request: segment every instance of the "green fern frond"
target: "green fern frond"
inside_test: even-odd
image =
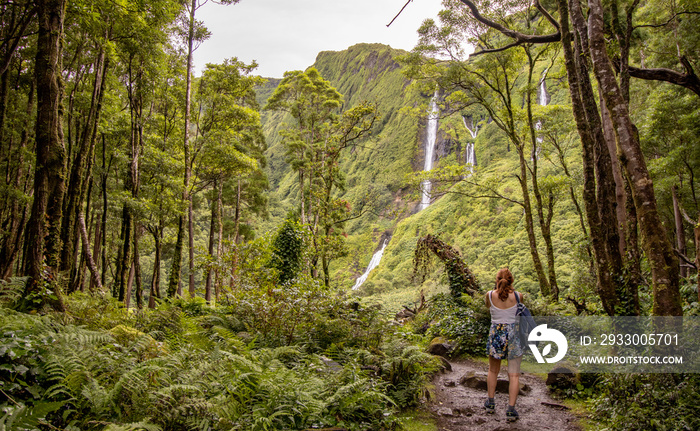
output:
[[[10,407],[6,410],[4,415],[0,419],[0,429],[8,431],[26,431],[38,429],[38,424],[43,421],[48,414],[61,408],[65,403],[65,401],[49,402],[42,401],[30,406],[22,405]]]
[[[111,424],[104,428],[104,431],[162,431],[161,427],[157,425],[145,422],[135,422],[137,423],[121,424]]]
[[[22,297],[26,285],[29,280],[29,277],[11,277],[8,281],[0,279],[0,305],[11,307]]]

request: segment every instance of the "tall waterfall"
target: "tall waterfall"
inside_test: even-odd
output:
[[[545,78],[549,69],[545,69],[543,73],[540,81],[539,90],[539,96],[538,101],[540,106],[548,106],[547,95],[547,91]],[[541,136],[537,136],[536,139],[538,145],[532,157],[533,160],[539,157],[540,148],[540,144],[543,142],[543,138]],[[535,125],[536,130],[541,130],[542,126],[541,120],[540,122],[539,119]]]
[[[428,117],[428,123],[426,132],[425,147],[425,152],[424,171],[432,171],[434,154],[437,136],[439,113],[439,108],[437,104],[438,91],[436,90],[431,100],[430,109]],[[424,180],[421,184],[422,199],[419,210],[422,210],[428,207],[430,203],[430,194],[432,185],[430,180]]]
[[[539,105],[543,106],[547,106],[548,105],[547,96],[547,90],[545,80],[548,69],[545,69],[541,78],[540,83]]]
[[[368,277],[370,272],[379,265],[385,249],[389,241],[389,238],[385,238],[383,242],[382,247],[378,251],[374,253],[366,270],[360,277],[356,279],[356,284],[351,288],[354,290],[358,289],[366,280]]]
[[[465,162],[470,173],[469,177],[474,170],[474,166],[476,166],[476,158],[474,146],[474,143],[471,142],[466,144],[466,157]],[[472,128],[468,124],[465,116],[462,116],[463,123],[465,127],[469,132],[473,139],[476,139],[478,132],[478,127],[472,123]]]

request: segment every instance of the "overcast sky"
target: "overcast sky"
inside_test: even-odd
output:
[[[441,7],[441,0],[413,0],[390,27],[385,27],[405,4],[407,0],[242,0],[237,5],[221,6],[210,1],[197,11],[197,19],[203,21],[212,34],[194,53],[195,74],[200,74],[206,63],[220,63],[226,58],[235,57],[247,63],[256,60],[259,65],[257,72],[260,76],[281,78],[286,70],[302,70],[313,64],[319,51],[339,51],[361,42],[380,43],[407,50],[413,49],[417,41],[417,30],[424,19],[436,17]]]

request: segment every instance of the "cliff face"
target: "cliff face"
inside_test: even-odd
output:
[[[404,185],[406,175],[423,169],[424,163],[428,104],[432,95],[422,93],[403,75],[396,56],[406,53],[381,44],[359,44],[339,52],[329,51],[319,53],[313,66],[343,95],[345,109],[351,108],[366,100],[377,104],[379,116],[370,138],[349,149],[340,162],[345,181],[345,189],[337,191],[338,196],[355,205],[361,200],[369,197],[378,210],[346,223],[348,255],[335,261],[332,265],[333,284],[350,287],[357,276],[363,273],[370,259],[383,240],[397,230],[403,232],[397,240],[392,239],[387,248],[395,255],[397,246],[401,249],[402,261],[412,262],[411,238],[405,237],[407,230],[417,234],[422,228],[418,218],[409,216],[415,213],[420,195]],[[296,176],[284,160],[284,151],[278,132],[292,119],[284,113],[264,112],[262,118],[268,144],[268,159],[267,172],[270,179],[270,220],[266,222],[268,228],[275,227],[296,206],[299,191]],[[464,163],[466,143],[475,141],[463,125],[462,118],[440,118],[433,160],[435,168],[444,163]],[[367,287],[377,286],[373,279],[393,279],[393,272],[403,273],[397,279],[402,285],[408,282],[403,272],[407,270],[394,259],[390,258],[369,276]],[[274,91],[280,80],[271,80],[257,92],[261,105]],[[436,210],[448,218],[456,216],[438,209],[443,205],[436,201]],[[393,283],[381,282],[382,291]]]
[[[319,53],[313,66],[344,96],[344,109],[352,108],[363,101],[369,101],[377,104],[379,116],[370,138],[347,151],[342,158],[341,167],[345,175],[345,190],[339,192],[342,197],[352,203],[370,192],[379,200],[388,204],[397,199],[405,173],[412,171],[411,161],[423,150],[420,139],[421,121],[407,113],[404,108],[412,108],[426,102],[424,98],[409,86],[410,81],[401,74],[400,66],[394,57],[406,53],[381,44],[359,44],[342,51],[328,51]],[[294,208],[297,191],[296,178],[285,161],[279,131],[292,120],[283,113],[265,112],[262,119],[268,145],[268,175],[271,183],[272,213],[271,226]],[[279,80],[271,80],[263,87],[258,89],[258,98],[262,106],[278,84]],[[353,230],[362,229],[377,221],[376,215],[373,221],[365,218],[347,228]]]

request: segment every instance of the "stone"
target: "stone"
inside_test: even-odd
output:
[[[321,361],[325,364],[324,365],[334,372],[342,371],[343,367],[337,362],[331,359],[324,356],[320,356]]]
[[[456,386],[456,382],[452,380],[447,380],[444,382],[444,386],[447,387],[454,387]]]
[[[546,381],[546,385],[551,389],[570,389],[576,387],[580,380],[578,374],[573,370],[564,366],[557,366],[549,372]]]
[[[427,349],[427,352],[434,355],[445,357],[447,357],[454,347],[455,346],[449,343],[444,337],[435,337],[431,342]]]
[[[479,390],[487,391],[487,376],[482,374],[477,375],[474,371],[469,371],[459,379],[460,384],[467,387]],[[496,392],[508,394],[509,392],[509,381],[504,379],[497,379]],[[531,389],[529,385],[520,383],[519,395],[524,396],[528,394]]]
[[[443,357],[441,356],[437,356],[441,361],[441,370],[443,373],[446,372],[450,372],[452,371],[452,367],[449,361]]]
[[[459,417],[461,414],[460,410],[447,407],[440,407],[437,412],[440,416],[455,417]]]
[[[406,309],[404,309],[395,314],[395,318],[396,320],[400,320],[407,319],[414,317],[415,315],[416,314],[411,311]]]

